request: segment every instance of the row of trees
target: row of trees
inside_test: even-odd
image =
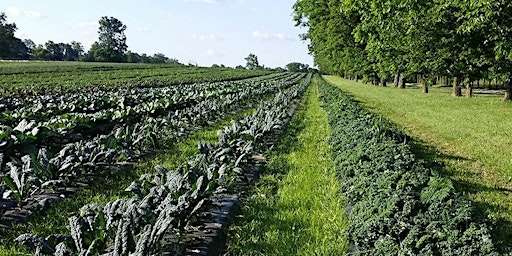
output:
[[[243,69],[245,68],[251,70],[270,70],[284,72],[284,71],[295,72],[306,72],[315,73],[319,71],[315,69],[310,67],[309,66],[309,65],[297,62],[292,62],[286,65],[286,68],[282,68],[280,67],[272,69],[259,64],[258,58],[255,54],[251,53],[245,58],[246,62],[246,66],[245,67],[240,65],[235,68],[239,69]]]
[[[140,54],[129,51],[126,42],[126,37],[124,33],[126,26],[119,20],[113,17],[103,17],[99,20],[98,41],[93,44],[88,52],[85,52],[82,44],[73,40],[71,43],[56,43],[50,40],[43,45],[36,45],[32,40],[28,39],[22,40],[15,37],[15,33],[17,29],[16,24],[7,22],[7,18],[5,13],[0,13],[0,59],[33,60],[62,61],[80,61],[146,63],[168,63],[177,65],[181,64],[175,59],[171,59],[160,53],[149,56],[145,54]]]
[[[308,32],[302,35],[304,40],[310,40],[309,49],[320,69],[325,72],[351,76],[356,79],[363,77],[371,81],[378,81],[383,85],[388,79],[394,81],[395,86],[405,87],[405,77],[415,77],[421,74],[424,91],[428,93],[428,86],[434,83],[437,76],[445,76],[453,79],[453,96],[460,96],[460,87],[463,82],[471,93],[472,82],[481,79],[498,79],[507,85],[506,101],[512,98],[512,20],[512,2],[505,0],[438,0],[434,1],[424,0],[413,1],[407,0],[363,0],[359,1],[347,0],[298,0],[294,6],[294,17],[297,26],[308,27]]]

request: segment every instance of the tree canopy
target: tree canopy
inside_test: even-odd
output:
[[[245,58],[246,62],[246,68],[250,70],[260,69],[263,68],[259,65],[258,58],[255,54],[251,53]]]
[[[17,29],[16,23],[7,23],[7,16],[2,11],[0,14],[0,59],[24,59],[28,58],[28,50],[23,41],[15,37],[15,33]]]
[[[454,79],[454,85],[464,80],[467,84],[480,79],[494,77],[508,83],[509,96],[512,91],[512,47],[510,43],[512,36],[512,3],[504,0],[482,0],[468,1],[438,0],[434,1],[384,0],[298,0],[294,6],[294,17],[297,26],[307,27],[307,32],[301,37],[309,42],[309,49],[320,69],[325,72],[352,77],[363,77],[370,81],[385,81],[395,76],[395,84],[400,78],[421,76],[425,85],[433,84],[436,76],[444,76]]]
[[[101,62],[126,62],[126,56],[125,54],[128,48],[126,41],[127,39],[124,33],[127,27],[121,21],[116,18],[112,17],[102,16],[99,21],[99,28],[98,33],[99,37],[98,41],[94,43],[89,51],[87,59],[96,61]]]

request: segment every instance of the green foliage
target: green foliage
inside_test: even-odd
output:
[[[103,16],[99,21],[99,29],[98,31],[99,37],[98,41],[93,44],[87,55],[86,59],[88,60],[92,58],[93,61],[102,62],[125,62],[126,58],[125,54],[128,47],[126,43],[127,38],[124,33],[126,26],[121,21],[116,18],[112,17]]]
[[[162,64],[130,64],[98,63],[70,62],[0,62],[0,95],[7,97],[24,96],[39,94],[58,94],[82,92],[94,93],[100,91],[113,91],[125,88],[162,87],[181,84],[235,80],[272,73],[261,70],[242,70],[226,68],[220,70],[198,67],[189,67],[173,64],[172,59],[170,63]]]
[[[261,137],[283,126],[290,106],[294,99],[300,96],[310,81],[311,75],[299,83],[304,76],[300,75],[284,83],[274,82],[278,85],[287,85],[291,87],[283,92],[277,93],[273,100],[264,103],[250,116],[244,118],[223,129],[219,134],[219,142],[215,145],[200,143],[198,147],[200,152],[194,157],[174,170],[168,170],[161,166],[156,166],[157,172],[144,174],[130,185],[126,191],[133,192],[134,196],[128,199],[119,199],[102,206],[96,204],[86,205],[76,214],[69,218],[70,235],[74,242],[74,246],[69,247],[65,244],[50,243],[48,252],[40,252],[53,255],[59,248],[80,255],[94,255],[105,252],[115,255],[150,255],[160,252],[163,235],[171,231],[176,237],[174,242],[178,243],[188,223],[196,218],[198,213],[204,210],[218,193],[224,190],[231,180],[243,175],[242,171],[253,152],[256,143],[262,144]],[[16,239],[25,242],[27,247],[38,248],[36,244],[30,242],[47,241],[43,238],[24,234]],[[37,239],[23,239],[29,237]]]
[[[262,68],[259,64],[258,59],[256,55],[251,53],[251,54],[247,55],[249,56],[245,58],[246,62],[246,68],[250,70],[255,70],[262,69]]]
[[[475,213],[471,204],[456,193],[451,181],[441,177],[411,153],[408,137],[381,118],[364,110],[338,89],[322,81],[320,85],[322,98],[325,102],[333,132],[330,140],[337,170],[342,180],[342,189],[349,205],[350,226],[346,234],[353,244],[356,255],[497,255],[487,225],[476,220]]]
[[[512,19],[509,14],[512,5],[501,0],[491,1],[450,1],[366,0],[368,1],[300,0],[294,6],[296,24],[307,27],[308,31],[302,38],[310,40],[309,48],[321,70],[328,73],[358,76],[364,76],[373,81],[384,81],[393,76],[409,76],[415,74],[423,75],[425,84],[431,84],[435,76],[457,77],[473,81],[488,76],[488,72],[499,74],[507,73],[510,69],[507,58],[510,54],[509,42],[512,34],[507,21]],[[502,61],[493,61],[494,57]]]
[[[14,34],[17,29],[16,24],[7,22],[7,18],[4,12],[0,12],[0,59],[26,59],[28,56],[28,49],[21,39],[15,38]]]

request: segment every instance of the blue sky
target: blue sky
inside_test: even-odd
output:
[[[126,33],[129,50],[140,53],[154,54],[160,52],[183,63],[196,63],[201,66],[210,66],[214,64],[224,64],[228,66],[245,65],[245,58],[251,53],[257,54],[260,64],[270,67],[282,67],[291,62],[299,62],[313,65],[312,57],[308,55],[306,42],[299,40],[299,35],[305,31],[294,26],[291,8],[296,0],[117,0],[90,0],[84,1],[62,0],[0,0],[0,12],[5,12],[9,23],[15,22],[18,28],[17,37],[24,39],[31,39],[37,44],[42,44],[47,41],[62,42],[78,41],[83,43],[86,50],[97,40],[98,19],[103,16],[112,16],[122,21],[127,27]]]

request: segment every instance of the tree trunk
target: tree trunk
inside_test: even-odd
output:
[[[359,80],[358,75],[356,75],[355,78],[355,82],[358,82]]]
[[[404,89],[406,88],[406,84],[405,75],[404,73],[400,73],[399,82],[398,81],[398,86],[400,89]]]
[[[458,97],[462,96],[460,84],[460,80],[461,80],[459,76],[455,76],[453,81],[452,92],[452,96],[457,97]]]
[[[382,78],[381,77],[380,84],[381,86],[386,87],[387,87],[387,81],[386,80],[388,79]]]
[[[512,99],[512,75],[509,75],[509,77],[507,83],[507,87],[505,93],[505,97],[504,95],[503,101],[511,101]]]
[[[466,86],[466,92],[465,94],[466,98],[471,98],[472,96],[473,90],[473,86],[472,82],[468,82]]]
[[[428,85],[427,87],[426,83],[422,83],[422,91],[424,94],[428,94],[429,92]]]
[[[395,86],[393,87],[397,87],[399,86],[400,74],[398,71],[397,73],[395,73],[393,85]]]

